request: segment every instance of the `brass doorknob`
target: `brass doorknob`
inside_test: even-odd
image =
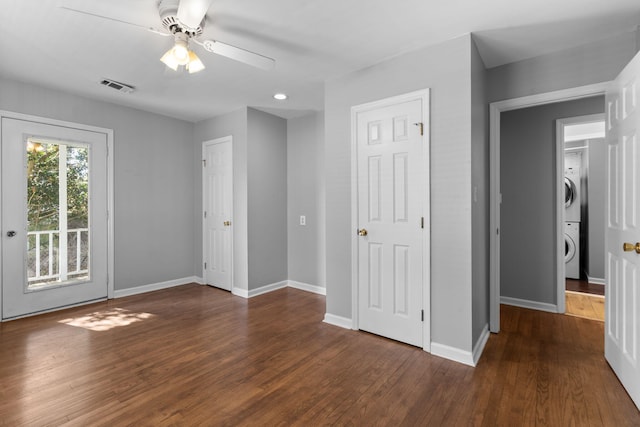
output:
[[[636,242],[635,245],[631,243],[626,243],[626,241],[623,245],[623,251],[628,252],[634,251],[634,249],[636,253],[640,254],[640,242]]]
[[[364,229],[359,229],[358,231],[358,235],[361,236],[367,236],[368,233],[366,229],[362,228]]]
[[[231,221],[224,221],[223,225],[225,226],[229,226],[231,225]]]

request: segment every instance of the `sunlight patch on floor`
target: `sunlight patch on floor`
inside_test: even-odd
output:
[[[133,323],[139,322],[154,317],[154,315],[149,313],[137,313],[118,308],[91,313],[80,317],[65,319],[58,322],[61,323],[94,331],[106,331],[116,327],[127,326]]]
[[[578,292],[566,291],[566,309],[565,314],[578,317],[604,322],[605,318],[605,300],[604,296],[594,295]]]

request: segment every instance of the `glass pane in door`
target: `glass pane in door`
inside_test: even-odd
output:
[[[75,284],[90,280],[89,189],[89,147],[86,145],[30,138],[26,141],[27,211],[28,232],[27,245],[27,291],[31,291],[69,284]]]

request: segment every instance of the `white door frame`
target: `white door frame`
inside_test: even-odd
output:
[[[557,266],[556,286],[557,296],[557,313],[565,313],[566,309],[565,304],[565,298],[566,264],[564,260],[565,247],[564,236],[565,211],[564,206],[564,172],[565,168],[564,155],[564,127],[571,125],[599,122],[604,122],[605,118],[604,113],[578,116],[556,120],[556,218],[559,225],[557,236],[557,247],[559,248]],[[604,134],[600,137],[604,138]]]
[[[541,105],[585,98],[594,96],[603,95],[610,82],[603,82],[590,85],[561,90],[490,103],[490,249],[490,331],[497,334],[500,330],[500,206],[501,202],[500,183],[500,118],[502,112]],[[564,283],[564,252],[563,225],[564,205],[562,201],[563,189],[560,185],[562,181],[564,160],[563,151],[558,154],[560,146],[556,145],[556,158],[561,160],[556,162],[557,187],[555,224],[558,231],[556,240],[557,248],[557,264],[561,268],[556,268],[558,303],[557,308],[558,312],[565,312],[564,287],[559,285]]]
[[[430,141],[430,89],[425,89],[351,107],[351,232],[352,300],[352,329],[359,330],[359,310],[358,305],[359,299],[358,278],[358,237],[356,231],[358,227],[358,199],[357,114],[359,113],[383,107],[392,104],[411,101],[418,99],[422,101],[422,122],[425,130],[423,137],[423,162],[425,173],[425,177],[423,197],[423,215],[425,219],[425,226],[423,236],[423,305],[425,312],[423,327],[423,351],[431,352],[430,325],[431,312],[430,305],[430,259]]]
[[[55,126],[64,127],[105,134],[107,147],[107,225],[107,299],[114,299],[114,218],[114,174],[113,137],[114,133],[112,129],[104,128],[48,118],[2,110],[0,110],[0,133],[1,135],[2,118],[21,120]],[[3,319],[2,306],[2,263],[0,260],[0,319]],[[0,225],[3,233],[5,232],[3,223],[2,212],[2,201],[0,197]],[[50,311],[58,310],[58,308],[37,313],[40,314]],[[0,189],[2,188],[1,175],[0,176]],[[0,254],[2,242],[0,238]],[[84,305],[82,303],[74,305]]]
[[[233,161],[233,139],[232,134],[228,136],[222,137],[202,142],[202,158],[204,162],[206,151],[206,146],[211,145],[218,144],[227,142],[230,143],[232,163],[231,168],[232,180],[231,184],[232,190],[231,194],[232,200],[230,209],[232,226],[230,244],[230,276],[231,274],[230,292],[234,294],[234,237],[235,223],[233,207],[235,198],[234,195],[234,182],[233,178],[234,174]],[[208,258],[207,244],[204,235],[206,224],[206,219],[203,212],[202,219],[202,258],[201,262],[202,272],[202,282],[206,284],[206,273],[204,269],[204,263],[207,262]],[[202,210],[204,213],[205,205],[205,201],[208,197],[204,171],[201,175],[202,183]]]

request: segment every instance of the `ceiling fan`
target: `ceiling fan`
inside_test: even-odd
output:
[[[161,61],[174,70],[182,66],[191,73],[197,72],[204,69],[204,65],[197,56],[189,47],[190,42],[200,45],[207,51],[265,70],[271,70],[275,64],[274,59],[234,46],[214,40],[201,39],[206,21],[206,14],[213,0],[160,0],[158,4],[158,11],[164,29],[159,29],[138,24],[62,5],[58,6],[65,10],[138,27],[163,36],[172,36],[174,40],[174,46],[162,56]]]

